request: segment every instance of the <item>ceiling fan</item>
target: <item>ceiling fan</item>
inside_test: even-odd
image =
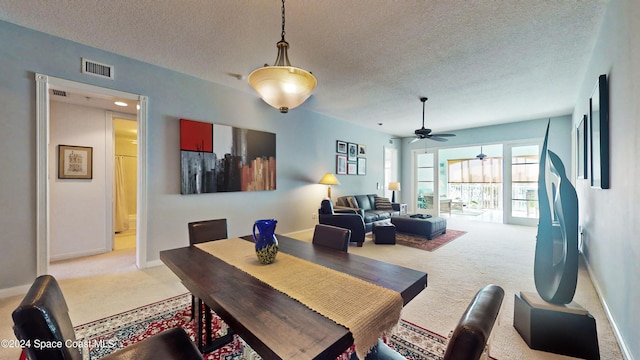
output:
[[[476,155],[476,159],[477,158],[482,161],[483,159],[487,157],[487,155],[483,153],[482,149],[482,145],[481,147],[480,154]]]
[[[422,126],[420,129],[416,129],[414,133],[417,136],[408,143],[413,143],[419,140],[424,139],[428,139],[441,142],[445,142],[449,140],[445,137],[452,137],[456,134],[444,134],[446,133],[431,134],[432,130],[424,127],[425,103],[428,99],[427,97],[421,97],[420,100],[422,102],[423,106]]]

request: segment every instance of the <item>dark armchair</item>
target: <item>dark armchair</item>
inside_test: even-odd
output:
[[[326,199],[322,201],[321,206],[318,211],[319,215],[319,223],[321,224],[334,226],[351,230],[351,237],[350,242],[356,242],[360,248],[365,241],[365,226],[363,218],[355,210],[343,209],[334,209],[332,201]]]

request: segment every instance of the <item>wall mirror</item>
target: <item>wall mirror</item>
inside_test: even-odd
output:
[[[592,94],[590,101],[590,134],[591,172],[591,186],[595,188],[605,189],[609,189],[609,102],[607,78],[604,74],[599,76],[598,80]]]

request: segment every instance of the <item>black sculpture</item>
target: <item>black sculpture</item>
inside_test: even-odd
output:
[[[547,149],[549,127],[548,123],[540,158],[538,188],[539,212],[539,220],[535,252],[534,273],[534,278],[537,291],[543,300],[556,304],[568,304],[572,301],[577,285],[578,261],[578,201],[575,189],[566,176],[565,169],[561,160],[555,153]],[[553,217],[547,191],[546,173],[547,153],[549,156],[551,173],[557,178],[553,188]],[[552,220],[557,218],[557,224]]]

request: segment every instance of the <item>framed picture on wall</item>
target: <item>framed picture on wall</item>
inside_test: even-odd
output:
[[[350,175],[356,175],[357,173],[357,163],[355,162],[348,162],[347,167],[348,168],[347,173]]]
[[[348,161],[356,161],[357,157],[358,149],[358,145],[354,143],[348,143]]]
[[[346,154],[347,152],[347,142],[338,140],[336,142],[336,152],[342,154]]]
[[[92,147],[62,145],[58,145],[58,179],[92,179]]]
[[[358,144],[358,156],[361,157],[365,157],[366,155],[366,145],[362,144]]]
[[[587,146],[588,141],[587,132],[587,127],[588,117],[585,113],[576,130],[577,162],[577,174],[578,178],[586,179],[588,178],[588,174],[587,170],[588,166],[587,158],[588,153]]]
[[[345,155],[336,155],[336,174],[340,175],[344,175],[347,174],[347,156]]]
[[[589,121],[590,129],[589,133],[590,137],[590,166],[591,186],[595,188],[604,189],[609,189],[609,103],[607,79],[606,75],[600,75],[592,94],[590,101],[590,117]]]
[[[357,161],[357,174],[360,175],[366,175],[366,158],[359,157]]]

